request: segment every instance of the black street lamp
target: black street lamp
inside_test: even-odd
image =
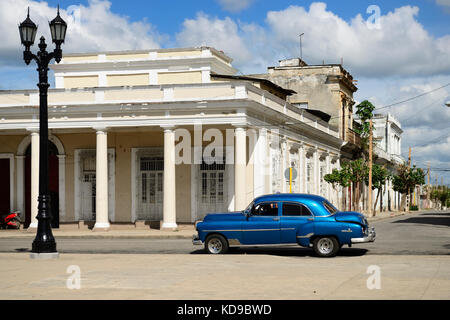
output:
[[[29,7],[27,18],[19,26],[19,31],[22,43],[25,47],[23,57],[27,66],[33,59],[37,63],[39,75],[39,83],[40,107],[39,129],[40,137],[39,162],[39,182],[38,213],[37,217],[38,222],[37,233],[32,245],[31,258],[49,258],[58,257],[58,253],[56,249],[56,243],[51,230],[51,223],[50,198],[48,188],[49,175],[48,172],[48,101],[47,97],[49,85],[48,80],[48,65],[53,58],[58,64],[62,57],[61,43],[64,43],[67,25],[59,14],[59,5],[58,7],[57,16],[49,23],[52,39],[56,46],[53,52],[49,53],[46,50],[46,45],[44,37],[40,37],[39,47],[39,51],[36,55],[31,52],[30,48],[34,43],[37,27],[32,21],[29,16]]]

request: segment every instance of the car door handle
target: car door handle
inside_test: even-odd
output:
[[[314,218],[308,218],[308,221],[314,221]]]
[[[279,221],[279,218],[277,217],[272,219],[274,221]]]

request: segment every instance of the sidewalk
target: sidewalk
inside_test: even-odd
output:
[[[95,232],[89,229],[83,228],[85,229],[52,229],[52,232],[55,238],[75,238],[98,239],[119,238],[128,239],[137,238],[160,239],[192,239],[192,235],[196,233],[195,229],[193,224],[183,224],[178,226],[178,230],[163,230],[146,228],[146,229],[125,227],[122,229],[116,225],[112,225],[112,228],[108,231],[103,231]],[[36,234],[36,231],[19,230],[0,230],[0,239],[5,238],[34,238]],[[375,217],[368,217],[367,219],[369,223],[389,218],[421,212],[424,212],[425,210],[419,211],[403,212],[377,212]]]
[[[135,254],[62,254],[59,259],[45,260],[31,260],[28,253],[0,253],[0,259],[4,272],[0,272],[0,299],[88,299],[92,300],[117,299],[181,299],[196,300],[225,299],[252,299],[256,300],[273,299],[289,300],[294,299],[384,299],[450,299],[450,281],[449,256],[406,256],[378,255],[344,256],[331,259],[321,259],[313,257],[258,254],[241,254],[218,255],[196,254],[153,254],[149,255]],[[79,283],[79,289],[73,287],[74,283]]]

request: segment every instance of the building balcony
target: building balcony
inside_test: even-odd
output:
[[[360,135],[353,130],[349,128],[347,128],[345,137],[345,141],[348,142],[349,142],[359,147],[361,146],[361,139]]]

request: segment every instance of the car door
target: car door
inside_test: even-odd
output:
[[[279,203],[275,201],[271,202],[263,202],[254,205],[246,220],[243,222],[242,227],[243,238],[244,244],[276,244],[280,243],[280,226],[279,207]]]
[[[306,239],[312,236],[314,232],[314,217],[306,206],[300,203],[294,202],[282,202],[281,206],[280,229],[281,239],[281,243],[297,243],[303,239]]]

